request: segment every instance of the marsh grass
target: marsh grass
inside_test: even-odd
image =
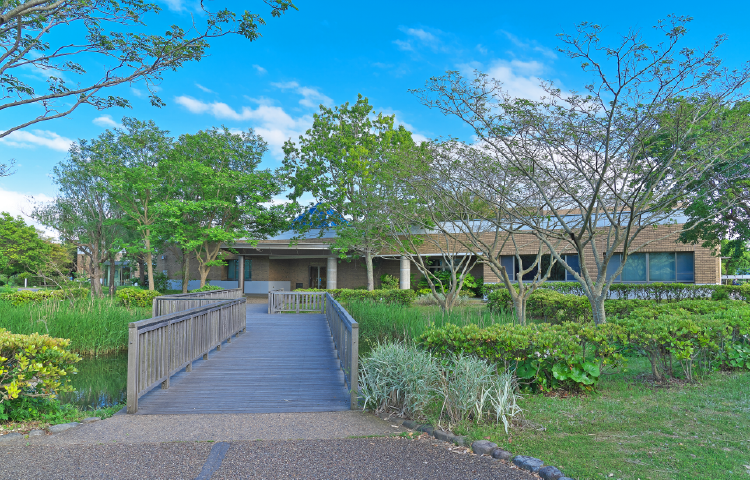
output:
[[[111,299],[101,299],[87,298],[73,301],[65,300],[61,301],[53,300],[16,306],[0,301],[0,327],[17,334],[39,333],[72,340],[70,347],[73,352],[86,355],[95,355],[113,353],[127,348],[128,332],[128,323],[151,317],[151,310],[147,308],[128,308]]]
[[[408,306],[370,302],[361,302],[354,301],[345,303],[344,307],[359,324],[360,355],[366,355],[380,343],[411,341],[416,339],[433,324],[439,328],[447,324],[462,326],[470,324],[476,324],[481,328],[497,323],[501,324],[514,322],[514,318],[511,312],[490,312],[484,304],[469,305],[455,308],[451,313],[444,314],[438,306]]]

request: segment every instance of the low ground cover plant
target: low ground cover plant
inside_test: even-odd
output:
[[[189,293],[194,293],[210,291],[224,290],[224,288],[219,286],[206,284],[202,287],[195,289],[189,291]]]
[[[81,359],[69,350],[70,340],[35,333],[28,335],[16,334],[0,328],[0,420],[18,417],[18,411],[29,411],[29,403],[37,403],[45,399],[53,398],[57,393],[69,391],[70,387],[67,383],[67,375],[75,372],[74,364]]]
[[[82,287],[53,290],[44,290],[34,291],[28,290],[6,289],[0,292],[0,301],[8,302],[16,306],[33,302],[42,302],[47,300],[80,299],[90,296],[90,290]]]
[[[364,401],[364,408],[392,412],[415,419],[432,421],[435,425],[450,428],[456,425],[491,423],[503,423],[507,432],[514,417],[521,412],[517,404],[518,397],[512,375],[505,372],[498,373],[495,365],[471,356],[459,355],[441,360],[412,344],[391,343],[378,345],[370,355],[362,359],[360,371],[360,385]]]

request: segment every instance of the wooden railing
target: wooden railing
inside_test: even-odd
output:
[[[273,291],[268,294],[268,314],[283,313],[290,313],[311,312],[324,313],[326,304],[325,299],[326,292],[295,292]]]
[[[160,316],[210,304],[215,303],[220,300],[229,299],[242,298],[244,295],[239,287],[234,289],[230,289],[170,295],[155,297],[153,302],[152,311],[152,317]]]
[[[208,353],[213,349],[221,350],[221,345],[224,341],[231,342],[231,338],[246,329],[246,298],[217,299],[182,299],[175,305],[182,306],[188,301],[213,301],[208,305],[199,306],[129,324],[127,394],[127,413],[136,413],[138,409],[138,399],[144,394],[160,383],[163,389],[169,388],[170,377],[185,368],[188,373],[192,370],[192,362],[201,357],[208,360]],[[157,307],[154,301],[155,312]]]
[[[338,355],[340,362],[351,397],[351,409],[358,409],[358,347],[359,325],[343,307],[329,294],[325,292],[325,314]]]

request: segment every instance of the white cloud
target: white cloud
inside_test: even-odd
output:
[[[514,45],[523,49],[538,52],[550,59],[556,59],[557,56],[553,50],[546,47],[540,45],[535,41],[523,41],[516,36],[511,33],[506,31],[501,31]]]
[[[13,217],[21,216],[25,220],[27,224],[31,224],[39,229],[44,231],[47,236],[52,236],[53,232],[46,229],[29,217],[35,205],[39,203],[52,201],[53,198],[44,194],[30,194],[7,190],[0,187],[0,211],[6,212],[10,213]]]
[[[267,70],[261,66],[256,64],[253,64],[252,67],[261,75],[263,75],[267,73]]]
[[[195,85],[201,90],[207,93],[216,93],[210,89],[207,88],[196,82]]]
[[[303,97],[298,104],[311,108],[316,108],[321,104],[326,105],[330,105],[334,102],[331,98],[320,92],[317,88],[302,86],[297,83],[299,82],[292,81],[288,82],[281,82],[271,83],[271,85],[283,90],[291,90],[299,94]]]
[[[94,119],[92,122],[93,123],[102,127],[108,128],[114,128],[121,127],[121,125],[112,119],[110,115],[105,114]]]
[[[184,5],[183,0],[163,0],[163,2],[167,5],[170,10],[176,11],[180,11],[184,9]]]
[[[282,147],[285,141],[291,138],[295,139],[312,125],[312,116],[308,115],[293,117],[287,113],[280,107],[267,104],[260,104],[255,108],[244,106],[237,110],[222,102],[205,102],[186,96],[175,97],[175,101],[193,113],[211,115],[218,119],[223,119],[241,122],[249,122],[253,127],[255,132],[263,137],[269,145],[272,155],[278,158],[283,158]]]
[[[485,55],[488,53],[488,49],[482,45],[481,44],[477,44],[475,48],[476,48],[477,52],[478,50],[481,54]]]
[[[406,40],[394,40],[393,42],[399,49],[407,51],[415,51],[415,43],[426,47],[435,52],[445,49],[441,40],[435,33],[432,33],[422,28],[410,28],[402,26],[398,28],[407,35],[408,39]],[[433,30],[438,34],[443,33],[438,30]]]
[[[143,95],[144,95],[142,91],[136,88],[132,87],[131,86],[131,90],[133,94],[137,97],[143,97]]]
[[[13,147],[20,148],[33,148],[40,146],[60,151],[68,151],[73,140],[61,136],[54,132],[45,130],[33,130],[31,131],[22,130],[12,132],[7,136],[0,139],[0,143]]]
[[[393,41],[393,42],[400,50],[409,51],[414,51],[414,48],[410,42],[406,41],[398,40],[398,39]]]

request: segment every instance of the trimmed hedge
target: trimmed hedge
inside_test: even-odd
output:
[[[163,294],[155,290],[154,291],[146,290],[136,287],[127,287],[125,288],[121,288],[116,291],[116,296],[124,305],[129,307],[134,306],[148,308],[152,306],[154,298]]]
[[[374,301],[404,305],[406,306],[411,305],[416,298],[416,293],[412,290],[376,290],[372,291],[347,289],[296,289],[295,292],[326,292],[331,294],[333,298],[339,301]]]
[[[65,377],[70,373],[75,373],[74,363],[78,362],[81,358],[67,350],[71,340],[40,335],[36,333],[29,335],[13,334],[4,329],[0,329],[0,419],[7,419],[12,413],[14,403],[18,403],[25,397],[43,397],[54,398],[55,394],[72,390]]]
[[[495,325],[482,329],[475,325],[460,327],[452,325],[432,329],[421,336],[419,342],[434,353],[444,355],[461,353],[475,355],[515,369],[519,378],[528,380],[542,390],[567,385],[579,388],[594,384],[598,376],[597,364],[606,365],[623,359],[623,354],[629,352],[645,357],[651,362],[653,375],[658,380],[675,376],[671,360],[678,360],[686,379],[693,381],[695,366],[704,371],[720,368],[750,368],[750,350],[746,347],[750,341],[750,307],[744,303],[730,302],[707,302],[691,311],[681,307],[698,303],[694,301],[651,306],[643,304],[630,310],[627,316],[611,318],[608,323],[596,327],[592,323],[566,322],[559,324]],[[710,314],[702,314],[709,305],[715,307]]]
[[[608,299],[634,299],[662,301],[675,301],[691,299],[700,299],[715,298],[718,292],[722,297],[725,293],[730,299],[750,301],[750,284],[738,286],[724,285],[702,285],[674,283],[622,284],[616,283],[611,285],[608,294]],[[552,290],[565,294],[584,296],[583,290],[579,282],[546,282],[539,288]],[[484,284],[483,289],[483,294],[488,297],[495,291],[507,290],[503,284]]]
[[[189,293],[196,293],[200,292],[211,291],[224,290],[224,288],[219,286],[213,285],[209,285],[207,284],[202,287],[195,289],[189,291]]]
[[[7,301],[16,306],[32,302],[39,302],[52,299],[59,300],[72,297],[77,299],[84,298],[90,294],[89,289],[80,287],[76,288],[63,290],[40,290],[35,292],[28,290],[15,291],[7,293],[0,294],[0,301]]]

